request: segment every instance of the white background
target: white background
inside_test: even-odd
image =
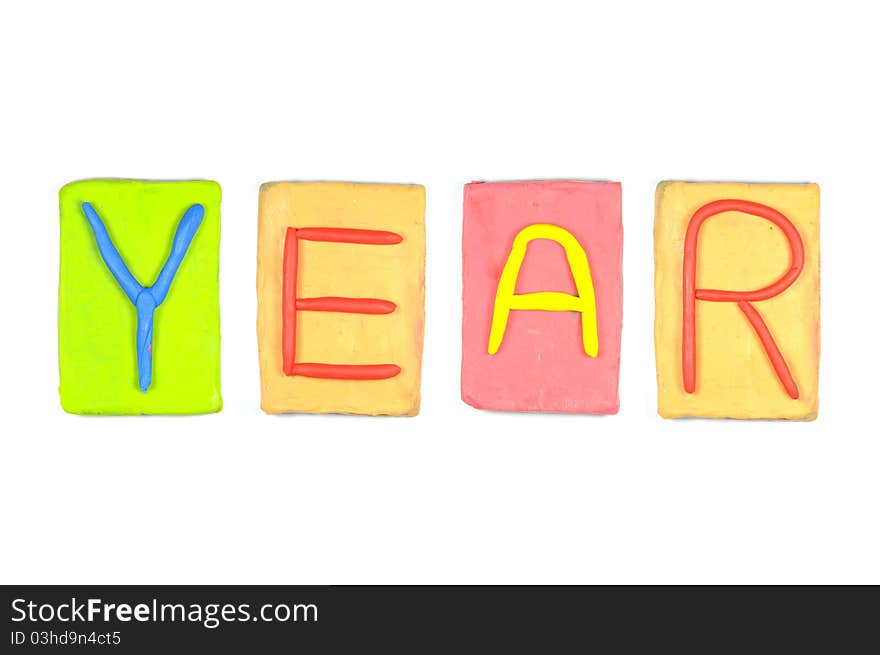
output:
[[[5,3],[0,11],[0,188],[2,192],[2,303],[0,374],[0,581],[8,583],[635,583],[880,582],[880,443],[876,429],[878,361],[878,62],[877,16],[868,3],[674,2],[567,4],[536,0],[526,3],[262,3],[107,2]],[[660,179],[816,181],[822,190],[822,363],[819,419],[813,423],[664,421],[655,414],[652,232],[654,187]],[[283,179],[415,182],[428,187],[427,323],[422,413],[414,419],[263,415],[259,408],[255,282],[257,192],[261,182]],[[57,396],[56,314],[59,186],[70,180],[99,176],[215,179],[223,185],[221,265],[223,412],[191,418],[84,418],[63,414]],[[620,413],[612,417],[495,414],[474,410],[459,401],[461,186],[470,180],[557,177],[613,179],[623,181],[625,298]]]

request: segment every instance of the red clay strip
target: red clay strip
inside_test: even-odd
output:
[[[293,374],[306,377],[332,379],[365,380],[378,380],[391,378],[399,374],[401,370],[398,366],[390,364],[368,365],[354,365],[307,363],[296,363],[293,368]]]
[[[386,300],[367,298],[327,297],[318,297],[316,298],[300,298],[296,300],[296,309],[300,311],[340,312],[362,314],[390,314],[396,309],[396,304]]]
[[[758,336],[777,375],[789,396],[793,399],[799,398],[799,392],[796,384],[785,361],[766,324],[758,312],[746,300],[736,303],[749,320]]]
[[[402,242],[403,238],[399,234],[388,231],[357,229],[314,227],[310,228],[300,228],[296,230],[298,239],[302,240],[373,245],[393,245]]]
[[[286,232],[283,255],[282,321],[282,342],[283,370],[285,375],[293,375],[295,365],[296,321],[297,299],[296,300],[298,247],[297,230],[289,227]]]

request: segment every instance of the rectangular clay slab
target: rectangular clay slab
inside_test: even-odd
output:
[[[473,183],[465,186],[463,240],[463,344],[461,386],[462,400],[476,408],[492,410],[613,414],[619,409],[618,388],[622,310],[622,251],[621,188],[619,183],[560,181]],[[587,256],[595,295],[598,344],[597,357],[585,354],[581,312],[569,311],[512,310],[498,352],[490,355],[488,345],[499,278],[510,254],[515,237],[525,228],[537,224],[552,224],[571,233]],[[529,242],[516,284],[516,294],[549,291],[578,294],[563,246],[545,238]]]
[[[663,182],[657,187],[655,230],[655,337],[659,414],[668,418],[691,416],[722,418],[813,420],[818,410],[819,324],[819,187],[814,184],[768,184]],[[780,213],[798,233],[803,245],[803,266],[793,283],[776,296],[749,302],[771,334],[797,388],[797,398],[792,398],[778,375],[755,329],[736,302],[695,301],[695,380],[692,394],[685,389],[683,354],[683,265],[688,225],[701,206],[724,200],[746,201]],[[704,219],[697,237],[696,289],[747,291],[764,288],[782,277],[793,265],[792,251],[783,229],[768,219],[742,211],[725,211]],[[767,212],[753,206],[752,211]]]
[[[263,411],[270,413],[300,412],[381,415],[416,415],[419,410],[424,313],[425,203],[424,188],[417,185],[275,182],[262,185],[260,194],[257,286],[258,290],[258,333]],[[337,364],[392,364],[400,367],[400,374],[383,380],[353,380],[323,379],[284,374],[282,348],[283,252],[287,230],[318,227],[390,231],[403,237],[398,245],[373,245],[302,241],[298,243],[297,298],[340,297],[381,299],[395,303],[396,307],[390,314],[373,315],[315,311],[296,311],[296,362]]]
[[[211,181],[151,181],[108,179],[75,181],[60,189],[59,367],[61,407],[75,414],[195,414],[221,410],[219,292],[220,185]],[[173,280],[168,295],[154,313],[152,383],[146,394],[139,390],[136,345],[136,310],[103,262],[81,205],[86,201],[94,207],[131,274],[144,286],[151,286],[169,254],[177,227],[186,210],[196,203],[204,206],[204,217]]]

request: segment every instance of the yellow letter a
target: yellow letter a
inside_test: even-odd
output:
[[[511,310],[577,311],[581,313],[583,346],[587,356],[596,357],[598,353],[598,333],[595,296],[587,254],[572,234],[563,228],[548,224],[533,224],[522,229],[516,236],[498,283],[489,340],[488,352],[491,356],[497,353],[503,339]],[[577,291],[577,296],[565,293],[547,291],[515,295],[517,280],[525,255],[528,244],[535,239],[545,239],[557,242],[564,248]]]

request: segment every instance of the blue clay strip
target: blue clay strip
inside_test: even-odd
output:
[[[181,264],[191,242],[204,217],[204,206],[197,204],[192,206],[186,211],[179,224],[173,242],[171,251],[166,262],[151,289],[157,307],[162,303],[167,295],[177,270]]]
[[[137,313],[137,356],[139,387],[142,392],[146,392],[151,385],[152,369],[152,344],[153,320],[156,304],[152,294],[149,290],[145,290],[138,298],[136,305]]]
[[[152,369],[152,351],[153,319],[155,310],[165,299],[175,276],[192,241],[204,217],[204,207],[198,204],[193,205],[186,211],[179,224],[173,240],[171,251],[154,284],[148,288],[142,287],[129,271],[114,245],[102,221],[91,205],[86,202],[81,206],[94,234],[99,251],[105,264],[137,310],[137,334],[136,345],[139,387],[142,392],[146,392],[151,385]]]
[[[130,300],[134,304],[143,288],[135,279],[129,271],[114,245],[102,221],[89,202],[84,202],[82,208],[94,234],[99,251],[107,267]]]

